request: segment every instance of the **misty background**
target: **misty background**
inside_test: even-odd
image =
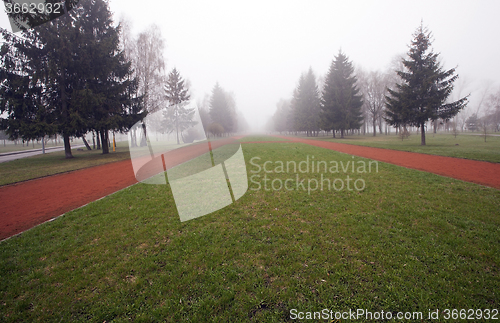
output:
[[[237,108],[241,111],[252,128],[261,128],[272,115],[280,98],[290,98],[301,74],[311,66],[318,78],[324,77],[334,57],[341,48],[355,66],[368,70],[387,70],[395,56],[405,54],[412,39],[412,34],[422,21],[434,35],[433,49],[440,54],[445,70],[457,66],[457,73],[461,76],[454,86],[457,90],[461,87],[462,94],[471,93],[468,109],[475,109],[484,90],[493,91],[498,84],[500,43],[498,41],[500,2],[494,1],[269,1],[155,1],[110,0],[110,6],[117,22],[123,17],[131,21],[133,33],[137,34],[153,23],[159,27],[166,44],[164,53],[167,71],[175,67],[191,84],[192,99],[197,100],[210,93],[217,81],[226,90],[234,94]]]
[[[494,1],[269,1],[207,1],[109,0],[110,7],[114,14],[115,23],[125,20],[130,24],[130,32],[134,37],[156,24],[164,41],[165,75],[175,67],[190,84],[191,98],[194,102],[200,102],[211,93],[216,82],[234,97],[237,109],[242,113],[253,130],[260,130],[273,114],[280,99],[290,99],[301,74],[311,67],[318,79],[319,86],[335,56],[341,48],[355,66],[364,70],[385,72],[394,67],[394,60],[407,52],[413,33],[421,22],[433,33],[433,50],[440,54],[444,69],[456,67],[460,77],[454,87],[462,95],[471,94],[466,113],[481,112],[482,99],[499,89],[498,74],[500,70],[498,33],[500,29],[500,2]],[[0,20],[3,26],[7,19],[3,11]]]

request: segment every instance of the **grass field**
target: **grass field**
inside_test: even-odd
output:
[[[16,144],[18,145],[12,144],[8,144],[4,146],[2,143],[0,146],[0,153],[4,153],[29,150],[37,149],[41,149],[43,148],[41,144],[38,144],[32,145],[30,141],[30,144],[28,145],[23,146],[22,144]],[[47,148],[60,147],[64,147],[63,145],[59,143],[56,145],[53,143],[48,143],[46,147]]]
[[[118,142],[116,152],[112,152],[112,148],[110,148],[110,153],[106,155],[102,155],[102,150],[83,151],[71,150],[75,158],[71,159],[65,159],[64,151],[54,152],[24,158],[2,163],[0,163],[0,186],[27,180],[56,174],[75,170],[128,159],[130,158],[127,142]]]
[[[500,163],[500,136],[489,136],[484,143],[484,137],[467,134],[459,134],[456,138],[451,134],[433,134],[431,133],[426,135],[426,146],[420,146],[420,135],[412,134],[408,139],[402,140],[397,136],[393,134],[389,135],[378,135],[375,137],[368,135],[363,136],[357,135],[353,135],[347,136],[343,139],[327,137],[310,137],[307,139],[312,139],[325,140],[342,143],[373,147],[390,149],[437,155],[478,160]]]
[[[422,312],[423,318],[408,321],[427,321],[428,310],[440,310],[440,321],[444,321],[444,309],[496,309],[500,303],[500,191],[431,174],[382,163],[368,173],[351,172],[350,166],[338,173],[298,172],[266,173],[258,168],[268,161],[267,170],[280,170],[278,161],[299,163],[308,159],[346,164],[355,160],[357,166],[368,160],[297,143],[243,144],[249,179],[249,192],[235,203],[221,210],[194,220],[180,223],[169,185],[160,186],[137,184],[0,243],[0,310],[2,322],[130,322],[277,322],[290,321],[290,310],[309,311],[363,309],[371,311]],[[320,181],[322,176],[347,182],[347,177],[365,181],[365,190],[329,189],[307,192],[299,185],[303,179],[305,187],[315,179]],[[290,179],[292,190],[264,190],[264,174],[268,177],[267,187]]]
[[[284,139],[263,135],[250,135],[244,137],[239,140],[241,142],[263,141],[286,141],[288,140]]]
[[[4,145],[4,141],[0,139],[0,153],[4,153],[11,152],[28,150],[37,149],[42,149],[42,145],[41,143],[37,143],[33,144],[31,141],[26,145],[22,146],[24,145],[22,143],[18,143],[17,145],[9,141],[8,143]],[[63,147],[63,144],[61,143],[54,144],[54,142],[51,142],[47,143],[46,148],[59,147]]]
[[[117,142],[117,147],[116,152],[110,151],[110,155],[102,155],[102,150],[84,151],[73,150],[74,159],[66,160],[64,157],[64,152],[49,152],[44,155],[39,155],[16,160],[10,162],[0,163],[0,186],[51,175],[85,168],[128,159],[130,158],[129,150],[127,142]],[[241,139],[242,142],[249,141],[267,141],[282,140],[273,137],[265,136],[249,136]],[[179,147],[176,145],[172,145],[174,149]]]
[[[0,140],[0,153],[4,153],[11,152],[28,150],[37,149],[42,149],[43,147],[41,141],[33,143],[31,140],[29,143],[23,145],[23,143],[19,141],[16,145],[13,141],[7,140]],[[64,147],[62,140],[63,139],[59,139],[57,143],[53,140],[49,140],[46,145],[45,148],[60,147]],[[83,145],[83,142],[79,137],[71,142],[72,145]]]

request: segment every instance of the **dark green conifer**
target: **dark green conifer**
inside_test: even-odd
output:
[[[348,59],[346,55],[339,51],[339,53],[335,58],[331,65],[326,78],[321,101],[321,112],[322,128],[325,130],[339,130],[342,139],[346,130],[356,129],[360,129],[363,120],[361,108],[363,104],[362,96],[359,94],[359,90],[356,84],[357,82],[352,64]]]
[[[425,145],[425,123],[429,120],[441,119],[448,121],[466,106],[468,96],[453,102],[446,102],[453,89],[453,83],[459,77],[455,73],[455,69],[443,70],[438,60],[439,54],[434,53],[430,50],[431,42],[431,34],[421,25],[414,34],[407,59],[403,59],[404,71],[396,71],[403,81],[393,90],[388,89],[389,94],[386,98],[386,121],[395,126],[403,126],[410,125],[419,127],[421,131],[421,145]]]

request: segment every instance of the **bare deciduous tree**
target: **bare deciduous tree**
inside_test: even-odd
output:
[[[127,59],[131,61],[134,74],[138,80],[139,94],[144,96],[143,101],[144,110],[151,112],[157,111],[163,107],[164,99],[163,94],[163,86],[166,81],[166,66],[163,54],[165,43],[159,27],[155,24],[151,25],[144,31],[135,37],[132,33],[132,23],[128,18],[122,17],[120,23],[122,27],[122,45]]]
[[[160,28],[154,24],[150,26],[136,37],[132,33],[132,23],[127,17],[121,17],[120,22],[122,30],[121,43],[127,60],[132,62],[133,75],[129,76],[137,79],[138,96],[142,97],[142,110],[137,112],[146,112],[150,113],[155,112],[162,108],[166,104],[164,96],[163,87],[166,81],[166,77],[165,60],[163,54],[165,46]],[[157,129],[160,124],[155,124],[158,120],[155,119],[147,125]],[[136,134],[132,132],[132,144],[135,145]]]
[[[369,117],[372,122],[373,130],[373,136],[376,136],[377,121],[379,124],[380,133],[382,133],[382,126],[381,119],[385,102],[386,90],[389,84],[389,79],[387,75],[377,71],[372,71],[368,73],[364,72],[358,71],[358,77],[364,97],[364,105]]]
[[[492,127],[495,132],[500,131],[500,87],[495,94],[490,94],[486,103],[488,120],[489,119],[490,120]]]
[[[154,112],[163,107],[164,98],[163,85],[166,81],[165,72],[165,61],[163,55],[164,45],[164,41],[161,35],[161,31],[157,25],[151,25],[147,30],[139,34],[136,41],[136,53],[135,64],[136,74],[139,80],[139,92],[144,95],[144,107],[149,112]]]

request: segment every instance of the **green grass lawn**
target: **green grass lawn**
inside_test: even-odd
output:
[[[434,134],[430,133],[426,135],[426,146],[421,146],[421,142],[420,135],[412,134],[408,139],[402,140],[394,134],[388,135],[378,135],[375,137],[368,135],[363,136],[357,135],[353,135],[347,136],[343,139],[327,137],[308,137],[308,139],[313,139],[324,140],[342,143],[373,147],[390,149],[437,155],[486,161],[500,163],[500,136],[489,136],[484,143],[484,137],[467,134],[459,134],[456,138],[451,134]]]
[[[23,145],[23,143],[19,141],[16,145],[13,141],[5,140],[0,140],[0,153],[6,153],[11,152],[28,150],[37,149],[42,149],[43,147],[41,141],[33,143],[31,140],[29,143]],[[56,144],[53,140],[49,140],[45,146],[46,148],[61,147],[65,147],[61,138]],[[72,145],[83,145],[83,141],[80,139],[76,139],[71,142]]]
[[[168,184],[161,186],[137,184],[0,243],[0,322],[73,322],[277,322],[290,321],[290,310],[307,311],[365,309],[369,311],[421,311],[426,322],[429,309],[439,309],[442,323],[444,309],[498,309],[500,296],[500,191],[431,174],[382,163],[370,173],[351,172],[350,166],[338,173],[294,173],[290,163],[290,173],[265,173],[249,161],[262,166],[268,160],[267,170],[280,170],[278,161],[298,163],[307,160],[346,163],[355,161],[357,166],[368,160],[315,147],[293,143],[243,144],[249,179],[252,175],[247,194],[228,207],[197,219],[180,223]],[[364,190],[316,190],[309,193],[301,188],[300,181],[306,186],[322,176],[347,182],[347,178],[366,181]],[[263,185],[264,174],[268,179],[267,186],[288,180],[288,190],[256,190],[257,182]]]
[[[2,163],[0,163],[0,185],[4,185],[32,179],[80,169],[123,160],[130,159],[130,156],[127,142],[119,142],[114,153],[110,147],[110,153],[106,155],[102,155],[102,150],[83,151],[71,150],[75,158],[71,159],[65,159],[64,151],[54,152],[24,158]]]
[[[43,149],[42,144],[35,143],[37,144],[33,145],[31,141],[28,145],[22,145],[22,143],[18,143],[17,145],[11,143],[4,145],[2,140],[0,140],[0,153],[4,153],[20,151],[38,149]],[[54,142],[49,142],[46,146],[46,148],[61,147],[63,147],[63,145],[59,143],[57,144],[52,143]]]
[[[246,136],[238,140],[241,142],[261,141],[288,141],[285,139],[277,138],[269,136],[256,134],[252,135]]]

